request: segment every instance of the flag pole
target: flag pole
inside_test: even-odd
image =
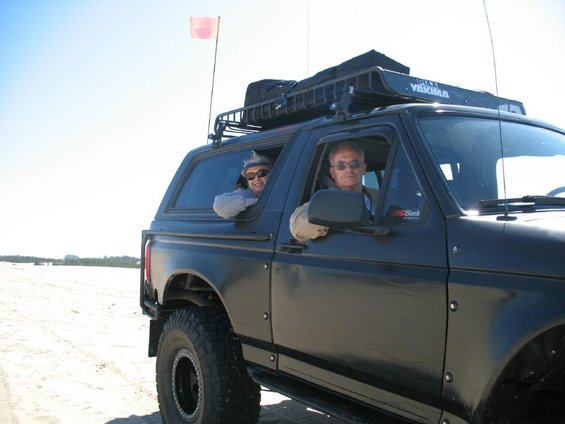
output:
[[[219,36],[220,16],[218,16],[218,29],[216,35],[215,49],[214,58],[213,69],[212,80],[210,100],[209,111],[209,116],[208,121],[207,132],[206,136],[208,140],[209,139],[210,131],[210,127],[212,108],[214,88],[215,77],[216,67],[217,53]]]
[[[306,51],[307,49],[306,55],[306,59],[307,75],[305,76],[309,77],[310,76],[309,69],[310,46],[310,0],[308,0],[307,5],[307,30],[306,39],[307,37],[306,44]]]

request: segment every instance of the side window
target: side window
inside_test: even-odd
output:
[[[196,163],[186,179],[174,202],[173,209],[185,210],[188,209],[211,209],[214,201],[214,198],[217,194],[234,190],[241,182],[239,178],[243,159],[249,155],[249,150],[245,150],[228,154],[204,158]]]
[[[304,202],[308,201],[315,191],[322,189],[337,187],[331,176],[330,169],[329,152],[338,145],[344,143],[350,143],[355,145],[361,149],[364,153],[364,160],[367,168],[361,182],[366,191],[371,193],[370,195],[376,201],[383,184],[385,173],[386,164],[390,149],[390,143],[385,137],[379,135],[369,136],[345,138],[340,138],[339,140],[320,144],[317,149],[315,162],[312,167],[312,175],[302,200]]]
[[[383,215],[380,220],[389,223],[401,222],[410,223],[416,223],[424,219],[427,213],[427,206],[420,186],[413,169],[408,160],[404,149],[399,145],[389,173],[388,187],[383,204]]]
[[[377,213],[377,221],[385,223],[404,223],[413,224],[421,222],[427,216],[428,210],[421,188],[413,169],[402,146],[398,144],[391,146],[391,142],[386,138],[379,135],[361,137],[341,138],[339,140],[320,144],[317,152],[310,184],[308,185],[303,197],[303,202],[308,201],[314,192],[321,189],[337,187],[330,176],[328,153],[337,145],[344,142],[352,143],[362,149],[365,155],[366,171],[362,179],[362,184],[366,192],[375,199],[376,206],[381,206]]]

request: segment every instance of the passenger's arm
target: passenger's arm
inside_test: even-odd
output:
[[[237,215],[248,207],[256,203],[258,198],[247,190],[243,189],[237,189],[235,191],[218,195],[215,198],[213,206],[214,211],[220,216],[225,219],[231,218]]]
[[[308,222],[308,207],[309,203],[305,203],[294,211],[290,218],[290,230],[293,237],[298,241],[302,242],[327,235],[329,227],[322,226]]]

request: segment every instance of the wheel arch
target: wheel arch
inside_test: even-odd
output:
[[[167,309],[175,309],[179,306],[181,307],[187,303],[199,306],[215,306],[220,307],[227,315],[227,312],[220,292],[210,279],[199,273],[192,270],[179,270],[169,277],[164,290],[162,298],[162,305]]]
[[[221,295],[215,286],[201,274],[187,270],[179,270],[168,278],[160,300],[162,308],[159,319],[150,321],[148,355],[153,358],[157,353],[159,340],[165,324],[168,319],[175,311],[193,306],[206,307],[214,306],[225,315],[227,319],[231,322],[229,315],[222,299]]]
[[[509,419],[527,416],[539,416],[539,408],[543,406],[543,402],[558,396],[562,402],[565,397],[565,317],[557,322],[545,325],[509,352],[507,356],[501,361],[500,372],[494,374],[490,386],[490,390],[485,391],[482,404],[483,414],[487,422],[504,422]],[[552,406],[545,405],[546,410]]]
[[[564,372],[563,366],[551,359],[565,357],[565,316],[562,281],[542,278],[533,279],[529,276],[513,276],[483,272],[477,280],[478,274],[466,272],[451,276],[458,282],[450,284],[450,298],[457,301],[449,314],[445,369],[445,379],[442,389],[442,401],[445,412],[471,423],[498,422],[504,421],[485,421],[487,416],[500,416],[505,413],[501,408],[504,401],[511,402],[508,394],[516,388],[531,387],[539,391],[549,389],[541,386],[534,386],[534,382],[526,377],[531,367],[535,365],[533,378],[540,381],[551,374]],[[556,355],[541,355],[552,350],[547,346],[555,346]]]

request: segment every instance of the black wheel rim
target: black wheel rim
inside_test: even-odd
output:
[[[172,373],[172,384],[175,403],[179,412],[183,419],[187,421],[191,420],[198,414],[200,403],[200,374],[199,367],[197,367],[193,356],[189,350],[183,349],[177,353],[174,361]]]

